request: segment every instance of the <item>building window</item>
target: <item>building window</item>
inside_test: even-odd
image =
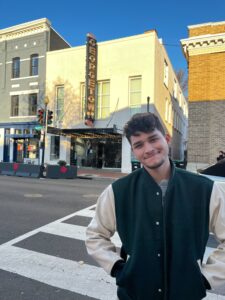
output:
[[[30,57],[30,76],[33,76],[38,75],[38,69],[39,59],[38,54],[32,54]]]
[[[62,120],[62,119],[64,115],[64,87],[63,85],[61,86],[57,86],[56,89],[56,115],[58,120]]]
[[[85,93],[85,84],[83,83],[81,83],[80,88],[80,96],[82,107],[81,106],[81,111],[82,119],[86,118],[85,117],[86,108]]]
[[[20,59],[19,57],[15,57],[14,59],[13,57],[12,64],[12,78],[19,78],[20,76]]]
[[[15,96],[11,96],[11,116],[18,116],[19,114],[19,96],[17,95],[13,95]]]
[[[172,107],[171,102],[169,102],[168,109],[168,120],[169,124],[172,124]]]
[[[180,90],[179,95],[179,106],[182,107],[182,94]]]
[[[141,90],[142,79],[141,76],[137,76],[139,77],[133,77],[129,79],[129,99],[131,112],[132,116],[133,114],[141,112],[141,99],[142,95]]]
[[[108,117],[110,114],[110,81],[99,81],[97,87],[97,105],[96,109],[97,113],[97,118],[99,119]]]
[[[50,153],[50,160],[54,160],[59,159],[60,155],[60,136],[51,136]]]
[[[37,114],[37,95],[36,93],[34,94],[30,94],[29,97],[28,111],[28,115],[31,116],[33,116]]]
[[[169,119],[169,102],[167,98],[166,98],[165,113],[165,121],[167,121],[168,123]]]
[[[174,78],[174,83],[173,92],[173,96],[176,100],[177,98],[177,82]]]
[[[164,61],[164,83],[168,88],[168,84],[169,74],[168,65],[165,59]]]

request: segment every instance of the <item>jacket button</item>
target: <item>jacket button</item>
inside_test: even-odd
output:
[[[161,224],[157,221],[157,222],[154,223],[157,225]]]
[[[161,293],[162,291],[163,290],[159,288],[158,291],[159,292]]]
[[[159,253],[156,255],[159,257],[161,257],[161,254]]]
[[[156,192],[156,194],[158,197],[160,193],[158,192]]]

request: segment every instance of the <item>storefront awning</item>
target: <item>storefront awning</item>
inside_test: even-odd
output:
[[[121,134],[116,131],[118,130],[114,127],[115,128],[89,128],[71,129],[64,129],[62,130],[62,134],[71,136],[72,137],[77,138],[88,139],[101,138],[108,139],[106,138],[115,139],[121,138]]]

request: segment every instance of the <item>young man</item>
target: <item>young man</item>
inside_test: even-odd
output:
[[[115,277],[118,288],[118,299],[124,300],[200,300],[206,296],[206,290],[225,284],[225,183],[216,183],[201,175],[194,174],[174,167],[168,156],[168,146],[169,138],[166,134],[157,116],[151,113],[135,114],[124,127],[124,132],[130,143],[134,154],[144,167],[118,180],[108,187],[104,191],[98,199],[95,216],[88,227],[86,244],[88,252],[108,273]],[[208,260],[205,265],[202,261],[210,231],[214,233],[221,243]],[[121,257],[116,253],[116,248],[110,239],[117,230],[122,243]]]

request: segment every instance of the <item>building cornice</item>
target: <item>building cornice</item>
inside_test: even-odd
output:
[[[218,22],[212,22],[197,24],[193,25],[189,25],[188,28],[188,29],[199,28],[199,27],[212,26],[224,25],[225,23],[225,21],[220,21]]]
[[[188,61],[188,57],[192,55],[207,54],[212,53],[225,52],[225,33],[221,33],[217,34],[210,34],[198,36],[191,37],[186,39],[182,39],[181,42],[183,51],[186,58]]]
[[[50,21],[46,18],[42,18],[37,20],[25,23],[7,28],[0,30],[0,42],[8,40],[16,39],[18,38],[36,34],[47,31],[49,31],[51,27],[51,25]]]

